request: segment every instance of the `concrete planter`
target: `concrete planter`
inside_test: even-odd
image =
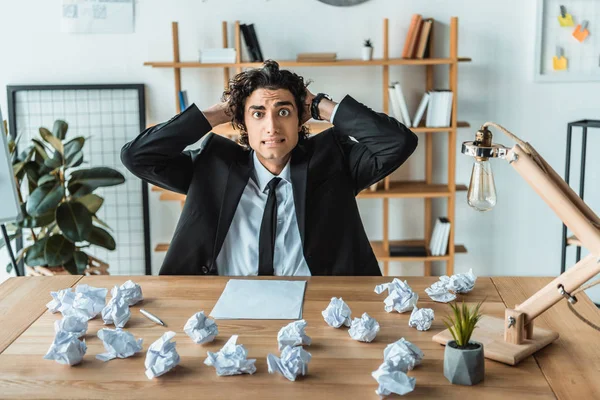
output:
[[[469,342],[472,347],[465,349],[456,348],[456,341],[449,341],[446,346],[444,356],[444,375],[452,384],[465,385],[475,385],[483,381],[485,373],[484,354],[483,344],[476,342]]]

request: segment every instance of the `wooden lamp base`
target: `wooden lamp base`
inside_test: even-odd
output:
[[[523,339],[521,344],[515,344],[509,343],[504,340],[505,330],[505,320],[498,318],[484,315],[479,321],[476,328],[473,333],[472,340],[482,343],[484,347],[484,357],[510,365],[516,365],[525,358],[558,339],[559,335],[555,332],[537,327],[533,327],[531,338]],[[453,340],[451,332],[447,329],[433,336],[433,341],[437,342],[444,345],[448,342]]]

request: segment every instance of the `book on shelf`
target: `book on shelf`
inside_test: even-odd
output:
[[[424,245],[398,245],[390,243],[389,247],[390,251],[390,257],[427,257],[427,251]]]
[[[420,59],[425,58],[429,42],[430,33],[433,25],[433,18],[428,18],[423,20],[415,53],[415,58]]]
[[[183,90],[180,90],[179,93],[179,99],[180,111],[183,112],[187,107],[189,103],[188,102],[187,91]]]
[[[429,92],[429,97],[426,118],[426,127],[446,127],[450,126],[452,111],[453,92],[449,90],[435,90]]]
[[[429,92],[424,93],[424,94],[415,114],[413,121],[413,127],[418,127],[424,115],[430,96]]]
[[[390,85],[388,88],[388,92],[391,106],[392,113],[394,118],[396,118],[399,122],[404,124],[404,122],[397,97],[396,91],[394,86]]]
[[[441,256],[446,254],[447,249],[450,230],[450,221],[445,217],[438,217],[436,221],[431,237],[429,246],[429,250],[432,256]]]
[[[250,57],[250,62],[262,62],[264,61],[261,49],[258,40],[254,26],[254,24],[240,24],[240,30]]]
[[[314,52],[312,53],[298,53],[296,60],[299,62],[319,62],[336,61],[337,57],[337,53],[327,52]]]
[[[261,62],[265,61],[264,60],[259,41],[258,40],[255,29],[254,24],[253,25],[252,23],[247,25],[249,31],[252,38],[253,44],[256,54],[258,58],[256,61]]]
[[[398,82],[394,82],[393,84],[402,116],[403,122],[407,127],[411,127],[411,120],[408,111],[407,103],[406,103],[401,86]]]
[[[419,14],[413,14],[409,27],[405,41],[402,53],[402,58],[412,58],[414,53],[415,45],[418,39],[420,29],[422,22],[422,16]]]

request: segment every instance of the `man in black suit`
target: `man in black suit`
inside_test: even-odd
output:
[[[325,94],[312,95],[302,77],[286,70],[281,70],[276,62],[267,60],[261,68],[242,72],[232,79],[220,103],[202,111],[193,105],[167,122],[148,129],[123,147],[120,159],[133,174],[157,186],[188,195],[160,274],[201,275],[382,275],[363,227],[355,198],[360,191],[379,181],[403,164],[417,147],[417,136],[397,120],[372,110],[347,95],[338,104]],[[239,144],[210,132],[212,127],[229,121],[242,132]],[[330,121],[334,126],[309,139],[304,124],[310,117]],[[200,149],[189,151],[183,149],[203,139]]]

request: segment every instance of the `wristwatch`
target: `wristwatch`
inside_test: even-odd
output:
[[[313,99],[311,103],[310,112],[311,110],[311,117],[316,120],[323,120],[320,116],[318,106],[320,102],[323,98],[325,98],[331,101],[332,101],[332,97],[327,94],[323,93],[318,93]]]

